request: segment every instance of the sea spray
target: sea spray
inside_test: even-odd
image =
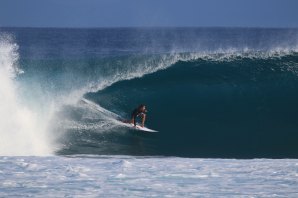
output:
[[[34,112],[23,103],[22,98],[18,93],[18,86],[15,80],[16,75],[23,72],[17,68],[18,56],[18,46],[9,35],[5,34],[0,36],[0,109],[0,155],[4,155],[8,156],[15,155],[46,155],[51,154],[52,150],[51,150],[46,131],[46,127],[43,121],[41,121],[39,115],[35,112]]]

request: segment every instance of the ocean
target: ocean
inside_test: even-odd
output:
[[[258,28],[70,28],[2,28],[0,35],[0,197],[24,197],[28,196],[39,197],[117,197],[121,196],[130,197],[190,197],[297,197],[298,168],[298,29]],[[140,104],[145,104],[148,110],[145,126],[160,132],[156,133],[141,132],[118,124],[113,115],[129,120],[131,112]]]

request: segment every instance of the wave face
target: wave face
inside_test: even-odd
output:
[[[187,62],[181,61],[175,64],[171,68],[148,75],[142,78],[119,82],[99,92],[88,94],[88,98],[108,109],[120,110],[120,112],[129,112],[136,105],[145,101],[149,109],[148,118],[148,126],[161,131],[158,137],[158,151],[168,155],[182,155],[210,157],[214,155],[218,157],[227,156],[256,156],[260,157],[265,156],[276,157],[289,156],[296,157],[296,141],[298,137],[296,132],[298,127],[297,116],[297,101],[298,97],[297,88],[298,84],[297,71],[284,68],[287,63],[297,63],[297,54],[279,58],[257,59],[238,58],[233,60],[225,61],[196,60]]]
[[[258,157],[281,158],[297,158],[298,124],[297,120],[298,98],[298,30],[291,29],[174,28],[124,29],[31,29],[1,28],[0,33],[10,35],[18,46],[18,68],[24,72],[11,79],[11,84],[18,84],[17,94],[22,100],[22,105],[42,118],[45,134],[51,138],[50,145],[50,153],[63,154],[89,154],[162,155],[196,157],[220,157],[245,158]],[[161,131],[156,134],[142,133],[127,129],[114,121],[115,114],[128,119],[131,112],[139,103],[146,103],[148,110],[147,127]]]

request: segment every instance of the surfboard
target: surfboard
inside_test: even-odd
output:
[[[123,125],[135,130],[139,130],[145,132],[158,132],[158,131],[151,129],[150,129],[146,127],[141,127],[141,126],[137,124],[135,128],[134,124],[128,123],[123,123],[122,121],[122,125]]]

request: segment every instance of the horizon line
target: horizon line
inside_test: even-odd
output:
[[[136,28],[144,29],[149,28],[147,29],[162,28],[166,28],[164,29],[171,28],[233,28],[238,29],[236,28],[243,29],[298,29],[298,27],[285,27],[265,26],[85,26],[81,27],[69,26],[64,27],[60,26],[1,26],[0,24],[0,28],[30,28],[35,29],[33,28],[40,29],[120,29],[129,28],[127,29],[134,28],[138,29]]]

